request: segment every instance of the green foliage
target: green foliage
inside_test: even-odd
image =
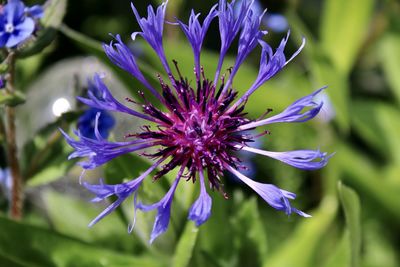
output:
[[[356,192],[352,189],[346,186],[339,182],[338,187],[339,195],[344,211],[346,219],[347,228],[349,232],[349,236],[351,245],[350,247],[351,255],[351,267],[356,267],[360,266],[361,240],[361,218],[360,214],[361,212],[360,201]]]

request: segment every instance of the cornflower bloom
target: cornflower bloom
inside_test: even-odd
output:
[[[173,75],[163,47],[163,28],[167,3],[163,3],[155,10],[149,5],[147,17],[141,17],[132,4],[133,11],[141,30],[132,34],[132,40],[139,36],[144,38],[157,54],[166,73],[167,82],[158,74],[161,90],[161,94],[148,82],[140,70],[132,53],[117,34],[111,44],[104,44],[105,52],[112,62],[135,77],[163,105],[163,109],[158,108],[143,96],[142,112],[130,108],[115,99],[107,87],[99,76],[94,76],[94,83],[99,93],[95,94],[89,91],[89,98],[79,98],[84,104],[98,109],[129,114],[158,126],[154,129],[147,125],[143,126],[141,132],[127,135],[125,142],[112,142],[103,138],[95,125],[96,139],[90,139],[77,132],[78,141],[64,133],[67,142],[75,149],[69,158],[82,157],[88,158],[79,164],[85,169],[93,169],[125,153],[136,152],[149,148],[158,148],[157,152],[141,154],[155,160],[150,168],[137,178],[124,183],[113,185],[103,183],[97,184],[82,183],[84,186],[96,196],[93,201],[100,201],[112,196],[118,197],[116,201],[109,206],[88,225],[93,225],[117,208],[129,196],[134,195],[135,208],[143,211],[158,210],[149,242],[152,242],[168,228],[173,197],[179,183],[183,180],[196,182],[200,188],[199,196],[188,211],[188,219],[194,221],[198,227],[207,220],[211,213],[212,200],[207,191],[207,186],[212,190],[220,191],[225,196],[222,179],[225,172],[229,172],[238,178],[260,195],[269,205],[288,214],[295,213],[305,217],[309,215],[291,206],[290,200],[295,199],[296,195],[273,185],[254,181],[241,173],[242,164],[236,152],[241,151],[267,156],[303,170],[316,170],[326,165],[330,156],[317,150],[298,150],[283,152],[271,152],[250,146],[256,139],[264,135],[249,134],[249,130],[275,123],[298,122],[308,121],[317,115],[323,105],[313,101],[314,96],[321,92],[322,88],[294,102],[279,114],[266,118],[270,110],[263,116],[255,120],[246,117],[245,106],[250,95],[287,65],[301,50],[304,44],[288,59],[284,56],[284,49],[289,37],[289,32],[275,51],[262,39],[266,32],[259,29],[264,14],[255,16],[251,8],[252,2],[243,1],[237,16],[234,12],[234,2],[228,3],[224,0],[220,0],[218,5],[213,6],[201,24],[199,15],[192,11],[188,25],[178,19],[176,23],[186,36],[193,50],[195,82],[192,84],[180,74],[177,62],[173,61],[179,75]],[[218,17],[221,44],[221,48],[216,72],[213,80],[207,79],[200,61],[202,44],[211,22]],[[158,169],[152,179],[157,180],[174,169],[178,169],[178,173],[169,190],[160,201],[151,205],[147,205],[137,200],[137,191],[143,181],[152,171]],[[259,44],[261,48],[259,73],[252,86],[240,97],[233,87],[234,78],[244,60]],[[236,60],[227,79],[220,75],[226,53],[237,36],[238,48]],[[127,98],[128,102],[137,103]]]

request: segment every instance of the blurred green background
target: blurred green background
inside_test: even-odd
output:
[[[308,40],[303,52],[280,73],[262,87],[251,97],[247,106],[251,118],[259,117],[268,107],[278,113],[295,100],[325,85],[329,86],[323,97],[326,104],[318,118],[303,124],[274,125],[268,128],[273,134],[264,138],[261,146],[267,150],[276,151],[310,148],[337,153],[321,171],[305,172],[263,157],[249,158],[253,171],[251,177],[260,182],[271,183],[299,195],[293,205],[314,216],[307,219],[274,210],[244,185],[226,176],[225,184],[231,199],[226,200],[217,192],[212,193],[213,202],[212,217],[198,229],[186,219],[188,209],[197,196],[196,188],[190,183],[180,185],[175,196],[169,230],[150,246],[148,242],[155,214],[139,214],[133,234],[127,234],[127,227],[132,217],[132,201],[128,199],[121,209],[108,216],[91,229],[86,226],[106,205],[88,203],[91,195],[78,185],[80,169],[65,159],[71,151],[61,137],[56,127],[75,128],[81,107],[75,101],[76,95],[82,94],[87,80],[97,71],[107,73],[107,83],[117,97],[135,96],[138,89],[143,88],[138,82],[112,65],[102,52],[100,44],[111,40],[109,33],[120,34],[136,53],[147,77],[156,84],[155,73],[162,72],[156,56],[142,40],[132,43],[130,34],[139,29],[130,8],[130,1],[54,0],[52,26],[56,30],[55,40],[39,54],[19,61],[17,84],[27,95],[28,102],[18,108],[18,135],[21,161],[26,179],[24,219],[17,223],[7,219],[7,199],[5,189],[0,196],[0,266],[141,266],[213,266],[218,267],[241,266],[286,267],[400,267],[400,2],[393,0],[314,0],[258,1],[271,14],[279,13],[285,16],[292,33],[286,51],[290,56],[300,44],[302,35]],[[86,174],[85,179],[96,181],[101,176],[114,183],[137,176],[147,163],[133,154],[112,161],[102,169]],[[193,62],[191,49],[177,26],[166,25],[164,46],[169,60],[176,59],[187,76],[192,75]],[[217,62],[219,47],[218,25],[214,20],[205,41],[202,58],[206,74],[212,79]],[[215,1],[194,1],[170,0],[167,11],[169,21],[176,17],[186,22],[191,9],[206,14]],[[256,49],[243,66],[234,82],[234,88],[243,93],[257,76],[260,50]],[[148,179],[141,193],[147,203],[159,200],[169,188],[170,176],[155,183]],[[118,116],[111,138],[118,140],[127,132],[133,132],[141,122],[126,116]],[[71,112],[57,118],[52,112],[52,105],[59,97],[70,101]],[[286,33],[270,30],[265,40],[275,49]],[[148,4],[158,5],[160,1],[132,1],[144,17]],[[236,51],[232,48],[226,68],[233,64]]]

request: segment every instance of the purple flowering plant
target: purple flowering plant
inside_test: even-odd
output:
[[[293,55],[286,57],[284,51],[289,38],[289,31],[276,50],[272,48],[262,39],[268,33],[259,28],[265,14],[254,14],[251,1],[243,1],[238,10],[234,3],[220,0],[218,4],[214,5],[201,23],[199,14],[192,11],[188,24],[179,20],[173,23],[181,29],[192,47],[194,59],[194,81],[190,82],[193,77],[186,78],[179,69],[178,62],[167,60],[163,46],[163,32],[167,2],[163,3],[156,10],[149,6],[147,12],[147,17],[142,17],[132,3],[132,10],[142,31],[132,33],[132,40],[142,37],[156,52],[165,71],[165,75],[158,75],[160,90],[156,89],[143,75],[132,52],[119,35],[115,35],[115,40],[103,45],[105,52],[113,63],[133,76],[147,89],[141,93],[143,100],[141,104],[127,97],[127,105],[114,98],[100,76],[96,75],[93,80],[97,92],[89,91],[87,98],[79,97],[80,101],[92,108],[104,111],[124,113],[144,120],[141,132],[127,134],[123,142],[110,141],[101,133],[100,126],[101,114],[97,113],[94,128],[94,137],[90,138],[79,131],[75,132],[77,140],[62,132],[68,142],[75,150],[68,158],[86,158],[78,164],[84,169],[94,169],[117,157],[132,152],[139,153],[153,161],[151,167],[143,172],[139,177],[120,184],[105,184],[101,179],[99,185],[83,182],[83,186],[95,195],[94,202],[102,201],[112,196],[116,197],[115,201],[96,217],[88,226],[92,226],[116,209],[120,204],[130,196],[134,197],[135,215],[137,209],[146,212],[155,209],[157,213],[150,239],[151,243],[168,228],[174,194],[180,182],[191,181],[201,189],[198,197],[189,209],[188,219],[194,221],[198,227],[207,221],[211,214],[212,202],[209,191],[219,191],[226,197],[223,185],[225,174],[230,173],[252,189],[272,207],[289,215],[295,213],[306,218],[311,216],[293,206],[290,202],[296,198],[295,194],[279,188],[274,185],[257,182],[242,174],[245,167],[238,155],[238,151],[266,156],[303,170],[316,170],[325,166],[331,155],[317,150],[297,150],[282,152],[267,151],[251,145],[268,132],[264,130],[262,134],[248,134],[261,127],[277,123],[305,122],[315,117],[322,108],[323,103],[313,100],[324,88],[301,98],[276,115],[270,116],[272,110],[267,110],[264,115],[256,119],[246,116],[245,107],[251,95],[295,58],[303,48],[305,40]],[[153,180],[157,180],[175,169],[179,170],[167,194],[158,202],[148,205],[137,199],[138,190],[144,180],[154,171]],[[221,45],[216,72],[211,77],[207,77],[201,63],[201,55],[202,45],[210,25],[214,20],[218,21]],[[234,78],[246,58],[257,46],[261,48],[260,65],[258,75],[254,82],[242,96],[235,89]],[[235,39],[238,39],[238,48],[235,62],[228,76],[221,75],[223,63],[228,51]],[[159,103],[157,105],[147,100],[144,93],[151,93]],[[175,75],[171,68],[171,62],[177,71]]]

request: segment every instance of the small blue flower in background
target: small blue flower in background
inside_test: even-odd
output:
[[[97,129],[103,138],[108,138],[110,131],[115,125],[115,120],[113,116],[108,112],[95,108],[89,108],[80,116],[78,120],[77,127],[82,136],[89,138],[94,139],[96,138],[95,134],[96,118],[98,112],[99,116]]]
[[[225,172],[231,173],[252,189],[273,208],[283,211],[288,215],[294,213],[304,217],[309,215],[293,207],[290,202],[296,198],[295,194],[279,188],[274,185],[254,181],[243,174],[239,152],[265,156],[303,170],[316,170],[325,166],[331,156],[324,152],[306,149],[281,152],[275,152],[260,149],[256,142],[263,134],[248,134],[252,130],[278,123],[301,123],[312,119],[321,111],[322,103],[318,103],[313,100],[324,88],[318,90],[294,102],[281,112],[271,116],[269,109],[261,118],[253,119],[246,116],[245,107],[251,95],[270,79],[279,72],[300,53],[305,43],[305,40],[294,54],[287,58],[284,51],[289,38],[289,32],[274,51],[263,39],[267,32],[259,29],[265,15],[252,10],[256,2],[243,0],[235,11],[235,1],[220,0],[218,5],[213,6],[201,24],[198,14],[192,11],[188,23],[177,21],[192,48],[194,60],[194,77],[185,78],[179,70],[178,62],[172,61],[177,71],[174,75],[163,48],[163,31],[167,1],[155,9],[148,6],[148,17],[141,17],[132,3],[132,9],[142,31],[132,33],[132,40],[139,36],[146,40],[157,54],[164,69],[166,82],[159,74],[159,91],[149,82],[139,68],[135,56],[119,35],[115,35],[115,40],[103,46],[106,54],[114,64],[129,73],[142,83],[144,89],[158,100],[158,106],[146,99],[145,92],[141,92],[143,103],[135,103],[141,110],[132,109],[116,99],[98,75],[94,76],[94,85],[86,98],[82,97],[78,98],[82,103],[99,110],[123,113],[144,120],[144,125],[139,132],[124,134],[126,141],[122,142],[109,141],[100,134],[100,122],[102,115],[97,113],[94,125],[95,137],[91,138],[84,136],[81,131],[75,131],[77,140],[62,132],[67,141],[75,150],[68,158],[87,158],[79,163],[83,169],[94,169],[121,155],[134,152],[138,152],[152,160],[152,165],[138,177],[120,184],[105,184],[102,180],[97,184],[82,183],[95,196],[92,201],[99,202],[113,195],[117,199],[95,218],[88,226],[92,226],[114,210],[130,196],[134,197],[135,208],[145,212],[153,210],[157,211],[150,239],[151,243],[168,228],[174,194],[180,182],[191,181],[200,188],[200,194],[188,211],[188,219],[194,221],[198,227],[207,221],[211,214],[212,200],[206,189],[222,193],[226,197],[223,187]],[[137,192],[145,178],[156,170],[152,180],[158,180],[174,169],[179,170],[169,190],[157,203],[145,204],[137,199]],[[221,47],[215,74],[211,74],[213,79],[209,79],[205,76],[211,72],[202,69],[201,56],[202,45],[210,25],[218,17]],[[259,44],[261,50],[259,72],[252,85],[240,96],[236,89],[240,84],[234,84],[235,75],[246,58]],[[237,57],[229,73],[221,75],[226,54],[236,38],[238,40]],[[133,101],[127,98],[127,103],[131,106]],[[147,148],[151,148],[151,152],[143,153]],[[158,125],[150,128],[149,123]],[[134,223],[127,229],[132,230]]]
[[[35,30],[35,21],[43,16],[43,10],[41,6],[26,7],[22,1],[18,0],[9,0],[6,5],[3,6],[0,12],[0,48],[5,47],[12,48],[22,43],[28,39],[32,35]]]
[[[280,33],[287,31],[289,27],[288,21],[284,15],[277,13],[266,13],[266,14],[262,19],[262,25],[273,32]],[[259,0],[254,0],[254,1],[250,9],[253,13],[253,15],[258,16],[260,16],[265,10],[261,4]],[[243,2],[247,0],[240,0],[235,2],[234,11],[235,16],[237,17],[240,13],[240,8]]]
[[[113,116],[108,112],[104,110],[93,107],[89,107],[79,118],[77,123],[77,127],[81,135],[87,138],[96,139],[96,130],[100,134],[102,138],[107,138],[111,130],[115,124],[115,120]],[[102,96],[99,92],[101,91],[96,88],[96,84],[92,80],[88,80],[88,92],[97,98],[102,100]]]
[[[1,190],[6,198],[10,201],[11,197],[12,179],[11,174],[9,168],[1,169],[0,167],[0,186]]]
[[[267,14],[264,20],[263,21],[266,27],[271,30],[278,33],[284,32],[288,30],[289,26],[288,22],[285,16],[281,14],[276,13],[274,14]]]

